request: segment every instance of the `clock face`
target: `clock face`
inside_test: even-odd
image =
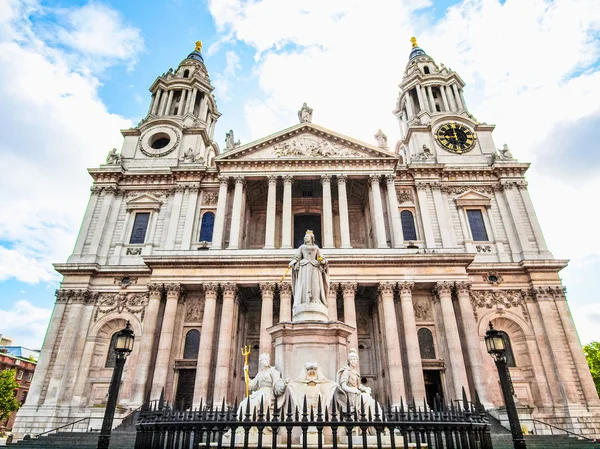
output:
[[[476,136],[469,128],[462,124],[456,123],[448,123],[439,127],[434,137],[441,146],[448,151],[459,154],[465,153],[473,149],[476,137]]]

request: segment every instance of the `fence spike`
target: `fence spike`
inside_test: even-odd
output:
[[[360,395],[360,399],[361,405],[360,403],[361,410],[360,417],[361,415],[361,420],[366,420],[365,409],[364,404],[364,400],[362,396],[363,395]]]
[[[321,397],[319,394],[318,398],[317,407],[317,419],[318,421],[322,421],[323,416],[322,415],[322,408]]]
[[[329,422],[329,418],[328,407],[329,406],[325,405],[324,418],[325,422]],[[335,403],[335,400],[334,401]]]
[[[279,414],[278,405],[278,398],[276,394],[274,398],[273,417],[273,421],[277,421],[278,419],[278,412]]]
[[[292,421],[292,407],[291,400],[288,400],[287,405],[286,421]]]
[[[376,421],[380,421],[379,403],[376,400],[375,402],[375,419]]]
[[[164,406],[164,387],[162,387],[159,402],[159,410],[163,410],[162,409]]]
[[[462,388],[463,410],[468,410],[469,408],[469,403],[466,392],[464,386]]]
[[[334,398],[332,402],[332,412],[331,417],[332,421],[336,421],[337,419],[337,402],[335,398]]]
[[[259,421],[263,421],[264,419],[264,396],[261,396],[261,398],[259,406],[258,419]]]

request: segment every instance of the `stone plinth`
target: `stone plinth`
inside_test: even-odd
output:
[[[328,308],[324,305],[320,303],[302,303],[304,304],[299,304],[293,307],[293,322],[314,321],[318,321],[327,322],[329,318],[328,317]]]
[[[275,352],[275,365],[282,373],[284,378],[294,378],[304,372],[304,366],[306,362],[317,362],[324,376],[328,379],[335,380],[337,370],[347,363],[348,338],[355,329],[341,322],[304,321],[300,322],[286,322],[280,323],[267,329],[274,342]]]

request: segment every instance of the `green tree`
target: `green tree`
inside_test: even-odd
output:
[[[597,390],[600,395],[600,342],[592,342],[582,347],[587,360],[590,370],[593,379]]]
[[[18,389],[19,385],[16,380],[16,371],[11,369],[0,372],[0,422],[8,419],[11,413],[19,408],[19,403],[15,396],[15,390]]]

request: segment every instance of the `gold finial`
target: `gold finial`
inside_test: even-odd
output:
[[[416,37],[411,37],[410,41],[412,42],[412,48],[414,48],[418,46]]]
[[[199,39],[197,42],[196,40],[195,47],[195,51],[200,52],[201,52],[202,47],[202,43]]]

